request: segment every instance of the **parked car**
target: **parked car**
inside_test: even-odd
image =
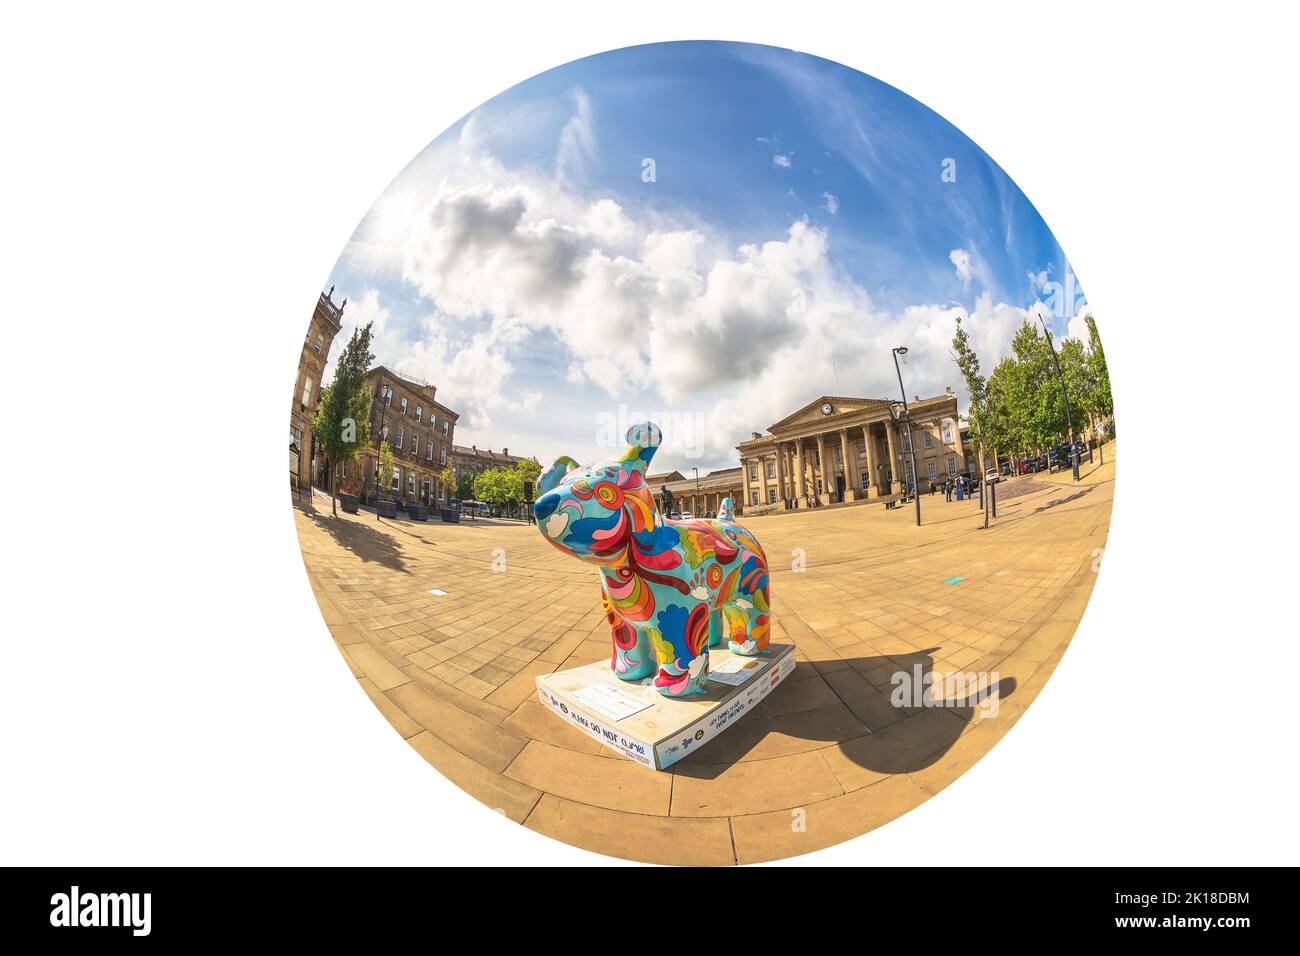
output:
[[[694,520],[694,515],[690,512],[681,512],[681,520]]]
[[[998,469],[988,469],[985,475],[985,480],[989,483],[996,483],[1001,479],[1002,475],[1001,471]]]

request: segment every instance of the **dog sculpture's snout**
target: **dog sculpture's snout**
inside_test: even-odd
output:
[[[534,502],[534,514],[539,523],[545,521],[555,510],[560,500],[560,496],[557,492],[551,491],[543,495]]]

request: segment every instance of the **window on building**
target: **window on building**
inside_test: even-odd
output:
[[[400,410],[403,415],[407,414],[408,402],[406,397],[402,397],[400,400]]]
[[[400,467],[395,467],[393,471],[392,490],[396,491],[400,489],[401,475],[401,471]]]
[[[403,428],[398,427],[396,433],[395,448],[399,450],[403,448],[404,432]]]
[[[381,440],[386,441],[388,437],[389,431],[389,427],[387,423],[383,423],[381,430]]]
[[[448,435],[449,431],[449,420],[445,419],[441,422],[442,426],[442,431],[444,436]]]
[[[842,466],[842,457],[843,459],[842,449],[836,448],[834,451],[834,461],[836,466]]]
[[[911,451],[911,440],[909,427],[905,426],[900,430],[901,434],[902,451],[910,453]]]
[[[447,458],[447,452],[445,446],[439,450],[439,463],[440,467],[445,467]]]
[[[314,351],[319,355],[322,351],[324,339],[322,334],[318,334],[314,344]]]
[[[303,388],[301,401],[302,407],[310,407],[311,388],[312,388],[310,379],[305,379],[303,383]]]
[[[383,390],[383,403],[390,406],[392,397],[392,391],[391,387],[385,386]]]
[[[768,488],[768,503],[773,505],[776,501],[776,488]]]
[[[954,439],[952,425],[949,421],[942,424],[942,440],[944,444],[954,444]]]
[[[937,463],[933,460],[928,460],[926,464],[927,470],[927,476],[930,481],[934,481],[937,476]]]
[[[434,444],[431,437],[426,440],[426,456],[427,460],[432,461],[433,459]]]
[[[766,476],[769,480],[775,477],[775,463],[769,460],[766,464]]]
[[[757,468],[755,465],[751,465],[749,469],[749,477],[751,481],[757,481]]]
[[[860,486],[865,492],[869,487],[869,476],[865,471],[860,474]]]
[[[955,456],[947,456],[947,474],[951,476],[956,474],[957,468]]]
[[[414,496],[416,489],[416,476],[413,474],[408,474],[408,492]]]
[[[759,492],[755,490],[756,491],[751,491],[751,497],[750,504],[756,507],[759,503]]]
[[[413,456],[418,456],[419,450],[419,440],[418,433],[413,433],[411,451]]]
[[[866,444],[865,439],[857,442],[857,454],[860,459],[866,456]]]
[[[933,437],[931,432],[928,429],[923,432],[923,444],[924,448],[928,449],[933,447]]]
[[[823,493],[823,483],[821,479],[816,480],[816,491],[819,495]]]
[[[417,405],[415,408],[415,420],[420,423],[422,419],[422,406]]]

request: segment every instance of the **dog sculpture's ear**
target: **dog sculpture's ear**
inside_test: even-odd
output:
[[[640,470],[644,473],[662,440],[662,434],[659,426],[649,421],[632,425],[625,436],[629,446],[620,461]]]
[[[567,472],[579,467],[575,460],[567,456],[559,456],[552,464],[539,478],[537,485],[537,493],[538,497],[554,489],[560,482]]]

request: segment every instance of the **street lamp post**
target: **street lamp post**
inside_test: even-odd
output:
[[[912,492],[915,504],[916,526],[921,526],[920,499],[918,491],[918,477],[914,443],[910,423],[910,413],[901,377],[901,369],[899,363],[899,356],[907,354],[908,348],[903,346],[892,349],[903,405],[904,418],[907,430],[908,446],[911,459],[911,474]]]
[[[693,467],[692,470],[695,476],[696,498],[695,507],[699,510],[700,504],[700,492],[698,467]],[[700,517],[698,514],[696,517]]]
[[[379,484],[381,448],[383,440],[383,430],[385,422],[384,379],[381,371],[378,382],[378,421],[375,434],[375,443],[376,457],[374,475],[375,506],[377,521],[381,520],[379,513],[380,490]]]
[[[1051,335],[1040,312],[1038,316],[1045,333],[1049,346],[1060,385],[1067,418],[1068,437],[1072,464],[1072,479],[1076,482],[1080,480],[1078,455],[1072,421],[1072,416],[1065,383],[1057,355]]]

